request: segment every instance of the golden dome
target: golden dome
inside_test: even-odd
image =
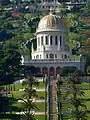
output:
[[[53,15],[51,12],[49,15],[47,15],[41,19],[38,25],[37,31],[36,32],[46,31],[50,30],[48,31],[52,30],[50,31],[55,30],[66,32],[64,31],[66,31],[65,26],[63,20],[63,18],[62,20],[60,16]]]

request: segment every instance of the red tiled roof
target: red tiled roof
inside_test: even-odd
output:
[[[17,17],[22,17],[22,14],[14,12],[13,11],[12,16]]]

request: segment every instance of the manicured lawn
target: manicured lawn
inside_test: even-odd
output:
[[[18,90],[23,88],[23,87],[21,83],[14,83],[16,84],[12,84],[5,86],[7,85],[3,86],[6,88],[7,86],[7,90],[16,91],[20,91]]]
[[[35,105],[36,105],[38,109],[34,110],[37,112],[44,112],[45,110],[45,103],[43,102],[39,103],[35,103]]]
[[[87,99],[90,98],[90,90],[84,90],[85,94],[85,96],[83,96]]]
[[[23,91],[19,91],[20,89],[24,89],[23,88],[21,83],[17,83],[17,85],[16,83],[14,87],[13,83],[12,85],[6,87],[10,88],[8,87],[12,86],[12,88],[15,87],[15,88],[15,92],[14,89],[12,89],[12,94],[15,99],[18,99],[22,97],[20,96],[22,96],[24,92]],[[90,90],[84,90],[85,94],[84,99],[85,99],[85,103],[87,107],[87,110],[90,110]],[[15,115],[16,112],[20,112],[22,107],[23,107],[22,104],[23,103],[20,103],[16,102],[12,104],[12,110]],[[43,102],[39,103],[35,103],[35,105],[38,106],[36,107],[40,109],[36,109],[36,112],[44,112],[45,110],[45,103]],[[37,91],[38,97],[37,99],[44,99],[45,97],[45,92],[43,91],[39,91],[38,93]],[[90,85],[90,84],[85,82],[82,84],[82,88],[87,89],[85,88],[89,89]],[[36,115],[36,117],[35,115],[36,119],[40,120],[44,120],[45,118],[45,116],[43,115]],[[41,80],[40,83],[38,87],[35,88],[40,89],[44,89],[45,86],[43,85],[45,85]],[[88,120],[90,120],[90,115],[88,112],[87,117],[88,115]],[[66,106],[65,103],[64,102],[64,106]],[[65,110],[66,110],[66,108],[68,109],[68,107],[66,107]],[[5,120],[9,120],[7,119],[2,119]],[[11,94],[8,95],[11,96]],[[8,119],[11,120],[11,118]]]
[[[45,92],[43,91],[39,91],[41,92],[37,92],[38,98],[42,99],[45,98]]]
[[[40,85],[35,88],[40,89],[41,89],[45,87],[45,83],[42,81],[40,81],[39,84]]]
[[[7,85],[8,89],[10,85],[11,87],[12,85],[12,89],[13,91],[15,86],[15,91],[19,91],[19,90],[24,88],[22,85],[22,83],[17,83],[15,84]],[[45,87],[45,83],[42,81],[40,81],[39,84],[39,86],[34,87],[37,89],[43,89]]]
[[[38,120],[45,120],[45,116],[43,115],[37,115],[34,117]]]
[[[81,56],[73,55],[72,54],[72,58],[75,59],[79,59],[80,57]]]
[[[88,109],[90,112],[90,90],[86,90],[84,91],[85,93],[85,97],[84,95],[85,101],[85,103],[87,107],[87,111]]]
[[[87,114],[88,120],[90,120],[90,114]]]
[[[12,91],[13,97],[17,99],[21,98],[23,96],[24,92],[22,91]]]
[[[88,109],[90,112],[90,101],[86,101],[86,103],[85,103],[87,107],[87,111]]]
[[[21,111],[23,107],[22,103],[18,102],[16,102],[12,104],[12,111],[17,112],[21,112]]]
[[[14,98],[18,99],[22,97],[24,93],[23,91],[12,91],[12,94]],[[39,91],[41,92],[37,92],[38,98],[39,99],[44,99],[45,97],[45,92],[43,91]]]
[[[17,103],[13,103],[12,106],[12,111],[19,112],[22,110],[23,106],[23,104],[19,102],[15,102]],[[44,112],[45,110],[45,103],[43,102],[39,103],[35,103],[35,104],[37,108],[34,110],[37,112]]]
[[[21,83],[17,83],[13,85],[15,85],[15,91],[17,91],[21,89],[23,89],[23,87]]]
[[[3,119],[1,118],[0,120],[17,120],[21,120],[19,118],[13,115],[12,116],[12,117],[5,118],[5,116]],[[37,115],[35,116],[36,120],[45,120],[45,116],[43,115]],[[18,115],[17,114],[17,116],[18,116]],[[13,118],[13,116],[14,116],[14,117]]]
[[[85,89],[90,89],[90,83],[84,82],[82,84],[82,88]]]

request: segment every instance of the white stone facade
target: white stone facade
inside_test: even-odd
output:
[[[38,25],[38,27],[36,31],[37,39],[37,47],[36,51],[34,51],[33,46],[32,44],[32,59],[52,59],[69,60],[73,59],[71,57],[71,51],[67,44],[66,43],[65,38],[66,40],[66,32],[65,27],[61,18],[60,17],[60,16],[53,15],[51,12],[50,14],[41,19],[41,20]]]
[[[72,57],[71,46],[69,47],[66,42],[67,33],[65,27],[63,20],[60,16],[54,15],[51,12],[50,14],[46,16],[41,19],[38,25],[38,27],[36,31],[37,43],[37,48],[35,51],[33,48],[33,43],[32,46],[32,59],[30,60],[26,60],[25,59],[24,64],[29,66],[33,66],[37,68],[38,68],[38,72],[42,74],[55,75],[59,74],[60,71],[62,67],[69,66],[74,66],[78,68],[79,69],[83,69],[84,67],[84,60],[82,59],[77,60],[73,60]]]
[[[65,37],[64,33],[56,32],[44,32],[37,34],[37,49],[35,52],[33,48],[32,49],[32,59],[59,59],[63,60],[64,59],[71,60],[71,51],[69,47],[67,45],[65,41],[66,35]]]
[[[45,12],[49,11],[51,7],[54,11],[55,10],[58,8],[60,9],[61,5],[58,1],[59,0],[42,0],[42,1],[39,5],[38,3],[39,9],[40,11]]]

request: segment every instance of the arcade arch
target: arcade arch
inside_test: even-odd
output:
[[[36,69],[37,70],[37,74],[41,74],[41,70],[38,66]]]
[[[47,74],[48,76],[48,69],[49,68],[46,67],[42,68],[42,75],[43,75]]]
[[[49,70],[49,75],[51,76],[55,75],[55,71],[54,67],[50,67]]]

